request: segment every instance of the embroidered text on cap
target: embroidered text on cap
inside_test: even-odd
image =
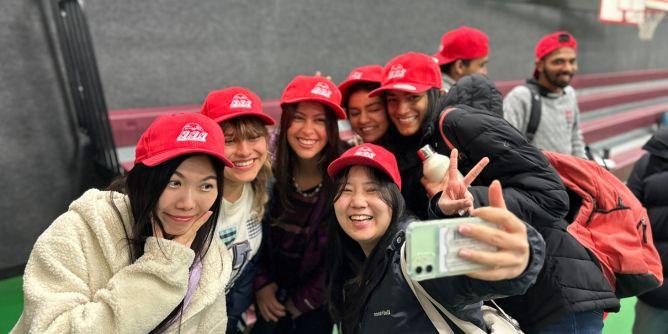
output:
[[[406,70],[401,64],[397,64],[397,65],[392,66],[388,75],[388,79],[399,78],[403,78],[406,72]]]
[[[356,79],[361,79],[362,75],[362,73],[358,71],[357,71],[350,73],[349,79],[353,79],[358,80]]]
[[[208,134],[199,123],[188,123],[183,127],[181,132],[176,140],[177,142],[186,141],[193,141],[206,142],[206,138]]]
[[[231,103],[230,104],[230,108],[245,108],[250,109],[252,105],[252,101],[244,94],[239,93],[241,94],[236,94],[233,98]]]
[[[372,159],[376,156],[376,153],[370,148],[365,146],[361,146],[354,154],[356,156],[363,156]]]
[[[312,94],[320,95],[326,97],[326,98],[330,98],[332,92],[328,85],[322,82],[318,82],[315,86],[311,91]]]

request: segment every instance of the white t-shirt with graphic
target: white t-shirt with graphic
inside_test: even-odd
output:
[[[261,218],[253,207],[253,202],[254,192],[250,183],[245,183],[240,198],[234,202],[230,202],[224,199],[217,223],[217,228],[218,234],[223,242],[232,253],[234,258],[230,283],[234,282],[240,275],[243,269],[250,259],[257,254],[260,246],[262,237],[261,222]]]

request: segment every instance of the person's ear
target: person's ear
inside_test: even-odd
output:
[[[542,73],[544,70],[544,61],[541,59],[539,59],[535,61],[535,69],[539,72],[537,73]]]
[[[455,72],[459,78],[460,77],[463,76],[465,69],[465,67],[462,60],[460,59],[459,59],[455,61],[454,66]]]

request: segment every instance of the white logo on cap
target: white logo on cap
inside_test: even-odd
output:
[[[246,95],[242,94],[236,94],[233,98],[233,99],[230,105],[230,108],[245,108],[250,109],[251,107],[252,102]]]
[[[376,154],[372,149],[363,146],[358,149],[357,150],[354,154],[356,156],[363,156],[371,159],[375,159],[374,158]]]
[[[356,71],[352,73],[351,74],[349,78],[350,79],[355,79],[353,80],[361,79],[362,75],[362,72]]]
[[[394,83],[393,88],[409,90],[413,91],[417,91],[417,89],[415,86],[407,84],[395,84]]]
[[[316,85],[311,91],[312,94],[320,95],[325,97],[329,99],[332,93],[332,92],[328,85],[322,82],[320,82],[316,84]]]
[[[401,64],[397,64],[397,65],[392,66],[388,75],[388,79],[399,78],[403,78],[406,72],[406,70]]]
[[[177,142],[188,141],[193,141],[206,142],[206,138],[209,133],[205,132],[202,126],[196,123],[188,123],[183,127],[181,132],[176,140]]]

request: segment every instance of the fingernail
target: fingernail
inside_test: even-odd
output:
[[[471,227],[468,225],[461,225],[458,230],[459,230],[460,233],[465,234],[469,233],[471,231]]]
[[[470,250],[466,249],[462,249],[459,251],[459,255],[463,257],[469,257],[471,254]]]

